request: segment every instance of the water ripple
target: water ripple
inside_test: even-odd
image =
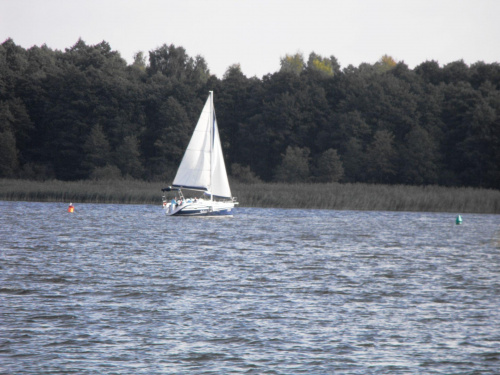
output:
[[[2,241],[0,265],[0,374],[173,374],[182,373],[309,374],[313,373],[372,374],[422,374],[465,373],[496,374],[500,364],[500,259],[500,217],[496,215],[465,215],[463,226],[456,226],[451,214],[252,209],[239,209],[233,218],[164,218],[160,207],[78,204],[74,213],[69,215],[64,204],[48,203],[0,202],[0,237]]]

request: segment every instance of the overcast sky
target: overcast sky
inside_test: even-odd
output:
[[[311,51],[325,57],[336,56],[342,68],[364,62],[373,64],[384,54],[390,55],[397,61],[404,61],[411,69],[427,60],[435,60],[442,66],[450,62],[463,59],[468,65],[482,60],[487,63],[500,62],[500,0],[248,0],[0,0],[0,43],[10,37],[17,44],[27,49],[34,45],[40,46],[44,44],[53,49],[64,50],[74,45],[80,37],[89,46],[105,41],[131,64],[135,52],[142,51],[146,53],[165,44],[184,47],[191,58],[199,54],[204,57],[211,72],[221,78],[229,66],[238,62],[245,76],[261,76],[279,71],[281,58],[288,54],[303,53],[306,62]]]

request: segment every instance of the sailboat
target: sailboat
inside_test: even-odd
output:
[[[237,203],[236,198],[232,197],[223,156],[213,101],[213,94],[211,90],[206,102],[172,184],[173,185],[161,190],[164,192],[175,191],[177,196],[170,201],[163,194],[163,206],[167,216],[197,216],[220,215],[229,215]],[[182,189],[196,192],[202,195],[188,198],[184,196]]]

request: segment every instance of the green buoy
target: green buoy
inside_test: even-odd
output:
[[[456,219],[456,225],[458,225],[462,224],[462,219],[460,215],[458,215]]]

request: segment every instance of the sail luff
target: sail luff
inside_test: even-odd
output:
[[[214,137],[215,133],[214,130],[215,123],[214,122],[215,115],[214,111],[213,96],[213,91],[209,91],[210,109],[210,187],[209,189],[210,193],[211,193],[212,188],[213,174],[213,161]],[[210,194],[211,200],[213,201],[213,195],[214,194]]]

